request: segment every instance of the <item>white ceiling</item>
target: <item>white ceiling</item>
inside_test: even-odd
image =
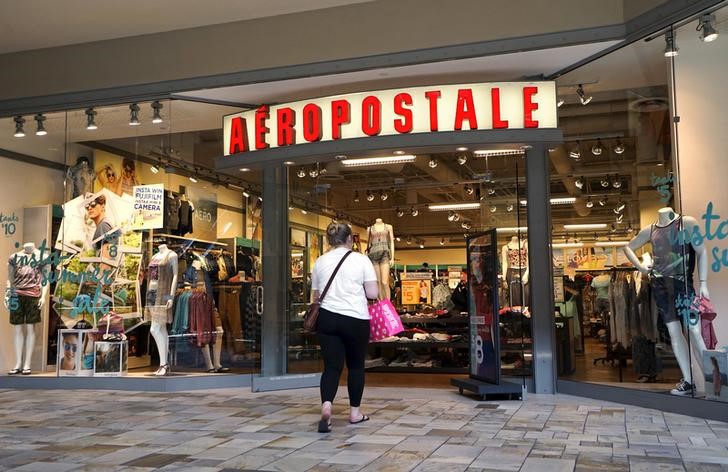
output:
[[[216,0],[212,1],[188,0],[134,0],[114,1],[80,0],[0,0],[0,54],[5,53],[97,41],[197,27],[327,8],[357,3],[364,3],[373,0]]]

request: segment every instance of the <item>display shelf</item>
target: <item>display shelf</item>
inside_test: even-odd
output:
[[[370,343],[370,346],[377,346],[379,347],[384,346],[407,347],[416,346],[431,347],[436,346],[440,347],[459,348],[466,348],[470,345],[466,342],[459,342],[437,341],[413,341],[411,342],[374,342]]]
[[[450,374],[467,373],[469,368],[465,367],[407,367],[405,366],[401,367],[379,366],[366,368],[364,369],[368,372],[411,373],[421,373],[425,372],[430,373],[446,373]]]

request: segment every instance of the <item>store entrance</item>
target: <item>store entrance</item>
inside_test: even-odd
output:
[[[329,249],[324,230],[333,219],[347,221],[353,227],[354,249],[370,256],[380,280],[380,297],[390,299],[399,313],[405,328],[405,332],[370,344],[366,365],[367,372],[375,382],[387,383],[396,380],[404,385],[445,386],[444,378],[468,374],[471,361],[468,308],[472,298],[468,291],[468,277],[482,277],[477,267],[468,268],[466,238],[470,235],[497,228],[498,303],[501,310],[500,355],[502,375],[508,377],[530,376],[532,357],[530,326],[528,252],[526,225],[527,202],[524,152],[519,146],[470,146],[453,146],[451,152],[419,150],[416,155],[400,149],[341,156],[314,164],[288,166],[289,227],[288,373],[315,373],[323,368],[317,338],[302,330],[302,317],[311,292],[310,274],[317,257]]]

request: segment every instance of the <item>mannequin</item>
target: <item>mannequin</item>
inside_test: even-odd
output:
[[[215,329],[215,335],[214,342],[202,345],[201,348],[203,357],[205,361],[207,372],[212,373],[221,373],[228,372],[229,368],[221,366],[221,356],[224,332],[219,314],[216,308],[213,308],[213,314]],[[204,271],[200,260],[196,259],[191,264],[190,268],[185,275],[186,281],[191,284],[193,288],[205,290],[211,301],[213,299],[212,290],[209,284],[209,279]]]
[[[679,235],[682,231],[693,235],[693,229],[699,224],[694,217],[677,215],[670,206],[658,210],[657,223],[644,228],[622,249],[627,257],[642,274],[652,274],[653,293],[659,313],[663,316],[671,338],[672,347],[682,373],[683,378],[670,393],[676,395],[689,395],[693,393],[694,387],[687,341],[683,332],[676,304],[680,299],[692,300],[694,294],[693,279],[694,264],[697,258],[699,281],[699,296],[709,298],[707,285],[708,265],[707,255],[704,245],[698,245],[691,241],[682,241]],[[701,333],[701,323],[687,323],[691,344],[697,351],[698,359],[702,359],[702,354],[706,349]],[[648,243],[652,244],[653,260],[642,263],[633,252]]]
[[[69,200],[85,194],[93,192],[93,185],[96,178],[96,174],[90,165],[88,157],[80,156],[77,160],[75,165],[68,168],[67,175],[67,188],[71,189],[71,194]]]
[[[515,234],[509,242],[502,247],[502,269],[509,287],[510,301],[510,306],[526,306],[529,302],[528,291],[526,286],[529,280],[528,255],[528,248],[526,239],[522,240]]]
[[[369,258],[373,264],[379,285],[379,300],[390,299],[391,293],[389,282],[390,264],[394,259],[394,240],[393,229],[391,225],[385,224],[381,218],[377,218],[374,224],[367,229],[368,238],[367,245],[367,253]]]
[[[154,375],[163,377],[169,373],[168,354],[168,340],[167,323],[171,322],[172,308],[178,280],[178,255],[164,244],[160,244],[157,253],[152,257],[147,271],[148,277],[145,312],[146,318],[151,320],[151,326],[150,331],[156,343],[159,352],[160,366]]]
[[[10,313],[10,322],[14,327],[14,335],[16,362],[14,368],[9,371],[9,375],[21,374],[26,375],[31,375],[31,363],[35,340],[34,324],[41,322],[41,311],[49,292],[50,284],[42,282],[46,279],[48,266],[39,264],[41,256],[34,243],[30,242],[24,244],[21,251],[10,256],[8,263],[8,277],[7,290],[4,302]]]

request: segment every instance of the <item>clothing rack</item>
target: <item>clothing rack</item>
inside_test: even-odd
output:
[[[229,245],[226,243],[218,242],[186,237],[173,235],[165,233],[153,234],[154,238],[160,237],[161,238],[165,238],[188,242],[193,244],[197,243],[201,244],[205,244],[224,247],[226,247]]]

